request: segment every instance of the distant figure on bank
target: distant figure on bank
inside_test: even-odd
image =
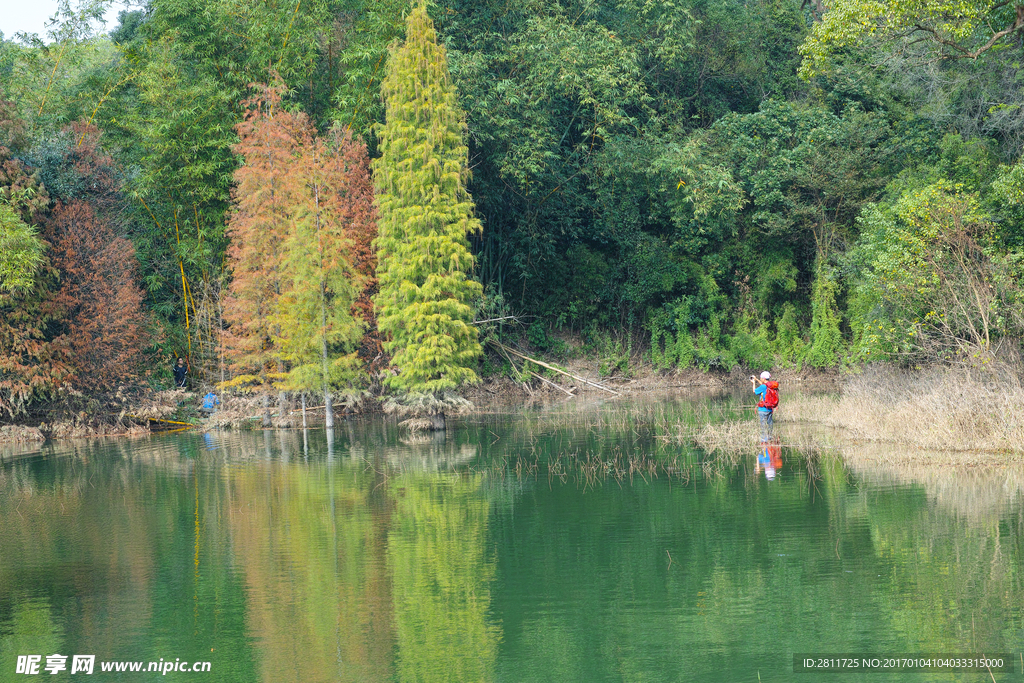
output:
[[[773,411],[779,404],[778,381],[771,381],[771,375],[767,370],[761,373],[759,380],[755,375],[750,377],[753,391],[760,399],[757,405],[757,409],[761,431],[761,441],[767,441],[773,436]]]
[[[205,415],[210,415],[216,411],[220,403],[218,396],[213,392],[211,391],[204,396],[201,410]]]
[[[177,360],[176,364],[173,368],[174,379],[176,387],[181,388],[185,387],[185,381],[187,373],[187,367],[183,358],[179,357]]]

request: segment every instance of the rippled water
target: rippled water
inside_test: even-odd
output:
[[[911,469],[804,455],[784,446],[774,473],[760,466],[754,434],[749,454],[719,462],[670,438],[709,406],[682,401],[656,404],[605,403],[467,418],[445,437],[407,437],[384,421],[348,422],[333,434],[295,431],[165,435],[142,439],[53,444],[33,453],[7,453],[0,465],[0,681],[32,679],[16,673],[18,656],[65,654],[95,654],[95,674],[41,673],[48,680],[154,680],[155,673],[103,673],[101,661],[209,661],[205,674],[169,672],[169,678],[214,681],[747,681],[818,680],[818,674],[793,674],[793,653],[1011,653],[1018,658],[1023,647],[1024,470]],[[989,675],[923,673],[913,680],[989,680]],[[841,680],[905,680],[908,676],[846,674]]]

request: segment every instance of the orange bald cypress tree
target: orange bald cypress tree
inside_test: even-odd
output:
[[[267,395],[278,388],[294,390],[323,390],[328,407],[335,389],[354,395],[364,373],[354,352],[370,320],[369,300],[375,263],[371,245],[376,235],[376,220],[366,145],[341,130],[319,138],[305,114],[288,112],[282,105],[283,85],[263,86],[257,96],[248,102],[249,112],[237,129],[241,139],[234,149],[245,161],[235,175],[234,208],[227,227],[231,242],[228,253],[232,279],[224,316],[229,325],[229,348],[236,376],[229,384],[250,387]]]
[[[293,388],[323,390],[328,428],[333,424],[332,402],[334,391],[340,391],[353,401],[358,397],[365,375],[355,351],[366,327],[365,319],[357,315],[360,297],[373,262],[369,246],[375,234],[376,218],[366,145],[346,132],[335,130],[326,138],[316,138],[306,145],[292,168],[295,184],[301,190],[293,195],[290,234],[285,242],[284,269],[288,277],[286,289],[282,294],[277,318],[281,332],[281,344],[292,367],[288,383]]]
[[[239,142],[233,149],[243,160],[243,164],[235,173],[234,204],[228,220],[227,233],[231,241],[227,253],[231,279],[228,296],[224,299],[224,320],[229,325],[224,337],[227,356],[234,379],[228,384],[263,393],[265,407],[269,405],[269,396],[276,391],[275,380],[282,378],[284,359],[276,341],[281,335],[274,318],[283,289],[285,276],[282,272],[282,249],[290,229],[291,213],[296,194],[301,191],[294,174],[297,158],[303,148],[310,144],[315,133],[305,115],[288,112],[282,105],[283,84],[262,86],[254,97],[246,101],[247,115],[237,127]],[[265,410],[264,423],[269,422],[269,410]]]

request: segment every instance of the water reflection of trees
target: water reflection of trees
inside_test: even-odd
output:
[[[14,645],[12,624],[36,623],[47,612],[67,626],[50,634],[68,648],[87,642],[100,655],[130,659],[215,647],[214,679],[282,681],[565,679],[620,676],[640,678],[654,670],[716,675],[726,652],[734,663],[724,676],[741,679],[770,652],[736,634],[775,633],[774,651],[838,641],[866,650],[892,644],[924,650],[960,651],[965,642],[991,648],[1008,645],[1010,605],[1024,602],[1019,570],[1024,558],[1020,473],[889,472],[828,458],[806,461],[789,452],[786,475],[770,483],[750,476],[741,459],[710,474],[692,466],[702,458],[658,438],[656,414],[636,411],[617,420],[581,415],[575,426],[558,417],[531,425],[513,416],[467,422],[443,440],[411,441],[386,422],[345,423],[332,436],[294,431],[164,437],[143,441],[87,442],[0,467],[0,632],[5,653]],[[627,469],[631,458],[659,463],[660,471],[589,481],[578,464]],[[864,642],[865,624],[884,624],[891,643]]]
[[[1006,607],[1024,601],[1024,589],[1018,572],[1024,561],[1024,470],[1018,465],[978,468],[899,462],[885,446],[874,445],[850,451],[845,459],[850,479],[859,489],[847,488],[847,506],[860,508],[871,528],[874,553],[891,565],[888,613],[894,632],[904,633],[928,647],[941,648],[953,643],[969,643],[973,646],[1019,648],[1019,640],[1008,647],[1004,638],[1017,627],[1010,621],[1017,618]],[[925,625],[911,617],[923,605],[935,606],[933,619]],[[936,455],[937,462],[962,463],[962,454]]]
[[[268,681],[481,680],[489,680],[499,632],[487,619],[493,563],[486,551],[488,501],[481,495],[479,477],[433,473],[474,456],[468,444],[423,443],[397,444],[391,452],[373,453],[351,433],[340,433],[333,446],[339,461],[284,462],[291,454],[231,473],[228,489],[231,523],[236,535],[236,553],[248,586],[251,633],[258,639],[263,657],[263,679]],[[294,449],[298,444],[293,440],[283,448]],[[316,442],[314,452],[327,445]]]
[[[494,559],[487,543],[487,525],[490,505],[480,493],[480,475],[431,477],[409,472],[394,480],[392,486],[397,498],[396,522],[389,536],[388,555],[394,582],[395,613],[398,642],[398,679],[405,681],[493,681],[500,628],[489,618],[491,581],[494,577]]]
[[[254,658],[244,638],[230,635],[244,632],[241,587],[232,574],[223,527],[217,523],[218,491],[195,463],[166,440],[103,440],[63,444],[61,451],[46,446],[38,457],[20,459],[0,470],[0,624],[4,649],[17,640],[19,616],[28,604],[49,610],[63,627],[59,646],[41,642],[26,650],[21,643],[19,654],[92,653],[99,659],[156,660],[167,656],[212,661],[211,681],[239,680],[253,676]]]
[[[386,496],[377,495],[380,482],[362,468],[290,463],[275,459],[231,472],[227,482],[228,521],[233,531],[235,558],[247,585],[248,631],[259,643],[263,681],[350,681],[387,680],[391,675],[394,635],[391,579],[386,560],[387,535],[394,506]]]
[[[1022,509],[1020,504],[1024,499],[1024,465],[1010,461],[1002,465],[976,466],[965,460],[964,453],[935,453],[930,462],[920,457],[908,462],[894,456],[893,446],[888,444],[863,444],[844,448],[844,461],[850,472],[863,481],[875,486],[919,486],[931,502],[958,517],[963,517],[982,527],[996,523],[1012,511]]]
[[[87,606],[71,621],[81,626],[68,632],[66,640],[86,640],[106,658],[181,655],[191,641],[236,655],[222,657],[220,678],[239,680],[295,681],[452,680],[490,680],[500,632],[487,616],[494,561],[486,543],[489,508],[479,475],[437,474],[476,456],[470,442],[404,443],[371,429],[369,433],[340,430],[329,450],[323,433],[272,432],[180,437],[163,441],[71,444],[59,457],[21,461],[0,471],[0,595],[0,624],[17,625],[31,599],[58,606],[75,600],[81,591],[100,596],[101,618]],[[233,645],[211,636],[232,621],[226,614],[241,617]],[[393,450],[371,448],[373,439],[395,444]],[[48,586],[51,594],[40,598],[32,589],[37,584]],[[261,673],[239,675],[244,660]],[[169,636],[178,630],[194,635],[181,640]],[[143,647],[125,653],[126,640]]]

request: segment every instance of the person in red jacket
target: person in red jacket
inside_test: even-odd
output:
[[[757,409],[761,430],[761,441],[768,441],[773,435],[773,411],[778,406],[779,398],[778,390],[779,386],[778,381],[772,381],[769,371],[763,371],[759,377],[750,376],[753,391],[760,399],[757,405]]]

